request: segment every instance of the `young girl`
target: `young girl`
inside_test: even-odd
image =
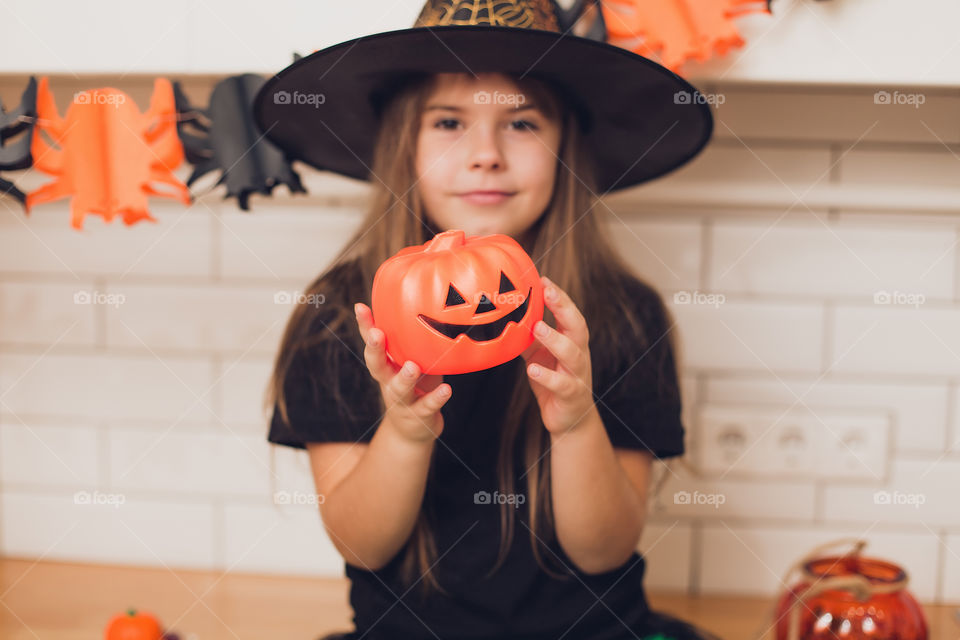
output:
[[[636,550],[646,519],[651,459],[682,455],[684,447],[672,320],[657,291],[633,274],[613,249],[598,218],[598,194],[641,182],[679,166],[703,148],[712,126],[707,108],[667,96],[694,88],[656,64],[609,45],[561,34],[549,3],[516,1],[507,14],[494,13],[488,2],[427,2],[415,28],[355,40],[305,57],[271,80],[256,98],[258,125],[287,153],[322,168],[372,180],[373,202],[359,229],[307,291],[324,296],[324,305],[298,305],[284,333],[267,399],[274,411],[268,439],[274,443],[308,450],[325,530],[345,561],[356,630],[332,637],[403,640],[423,638],[595,639],[713,637],[689,624],[649,610],[643,590],[644,559]],[[393,363],[369,305],[373,278],[379,265],[405,246],[422,244],[449,228],[471,235],[507,234],[524,246],[543,276],[546,309],[532,345],[519,357],[490,369],[460,375],[424,376],[413,362]],[[295,95],[311,90],[324,95],[307,110]]]

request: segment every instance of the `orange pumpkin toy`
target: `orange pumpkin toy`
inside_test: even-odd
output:
[[[407,360],[414,361],[425,375],[459,374],[491,368],[518,357],[533,341],[532,327],[543,317],[543,286],[535,266],[523,248],[510,236],[499,234],[467,237],[461,229],[441,232],[424,245],[404,248],[382,264],[375,275],[372,294],[372,308],[375,325],[385,333],[387,354],[400,366]]]
[[[126,613],[115,615],[108,624],[105,631],[105,640],[160,640],[165,635],[160,624],[154,616],[148,613],[138,613],[133,609],[129,609]]]

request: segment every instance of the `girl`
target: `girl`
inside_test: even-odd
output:
[[[298,305],[284,332],[267,398],[274,411],[268,441],[308,450],[325,530],[345,561],[356,630],[327,638],[415,639],[500,638],[708,638],[707,632],[649,609],[643,590],[644,559],[636,550],[645,522],[651,459],[682,455],[684,436],[671,319],[657,291],[632,274],[613,249],[595,212],[598,192],[635,184],[681,165],[703,147],[712,127],[708,109],[666,96],[692,87],[652,62],[608,45],[560,34],[550,4],[516,1],[503,16],[484,3],[427,2],[415,28],[351,41],[302,59],[268,82],[255,101],[258,125],[289,154],[322,168],[372,180],[374,200],[361,226],[308,291],[325,296],[324,305]],[[544,277],[546,309],[532,345],[518,358],[491,369],[461,375],[423,376],[413,362],[393,363],[370,309],[371,284],[378,265],[404,247],[426,243],[436,232],[461,228],[467,235],[508,234],[522,244]],[[637,86],[605,101],[593,96],[611,64],[620,83],[636,74]],[[311,90],[323,94],[323,101],[297,100]]]

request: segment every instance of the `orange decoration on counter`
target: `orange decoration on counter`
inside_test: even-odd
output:
[[[127,94],[115,88],[93,89],[75,94],[64,119],[60,117],[45,76],[37,89],[37,124],[31,147],[35,167],[57,178],[28,194],[25,205],[28,214],[32,206],[71,196],[71,225],[79,231],[87,214],[99,215],[108,223],[119,213],[127,226],[144,219],[156,222],[147,209],[147,195],[175,198],[187,205],[191,204],[191,196],[186,186],[173,175],[172,170],[181,164],[184,158],[183,147],[177,134],[174,95],[171,83],[162,77],[156,79],[149,109],[143,114]],[[174,188],[173,192],[157,190],[151,183],[162,183]],[[57,146],[50,144],[41,136],[45,132]]]
[[[675,73],[689,58],[704,62],[714,55],[722,55],[732,48],[741,47],[745,42],[730,19],[752,12],[771,13],[767,2],[755,0],[605,0],[600,3],[606,29],[608,42],[659,62]]]
[[[105,630],[105,640],[161,640],[165,634],[158,620],[151,614],[130,609],[126,613],[115,615],[108,624]]]
[[[792,567],[788,575],[796,571],[803,577],[789,588],[779,598],[774,622],[777,640],[928,640],[928,625],[922,608],[907,588],[909,578],[907,572],[897,564],[882,559],[865,557],[861,554],[867,540],[852,540],[854,549],[842,555],[821,555],[822,551],[838,543],[828,543],[815,549]]]

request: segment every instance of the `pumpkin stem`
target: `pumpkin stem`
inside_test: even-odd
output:
[[[128,608],[127,613],[128,615],[132,617],[136,615],[136,609],[131,607],[132,608]]]
[[[437,251],[454,249],[465,244],[465,234],[463,230],[453,229],[436,234],[432,240],[428,244],[425,251]]]

